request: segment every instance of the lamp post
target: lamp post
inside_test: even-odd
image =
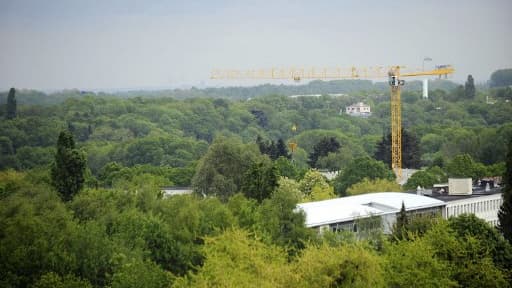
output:
[[[425,61],[432,61],[432,58],[428,57],[424,57],[422,67],[422,71],[426,70],[424,68]]]

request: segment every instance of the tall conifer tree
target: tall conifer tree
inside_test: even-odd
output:
[[[499,229],[507,240],[512,244],[512,139],[510,139],[508,147],[508,151],[506,161],[506,170],[503,176],[503,182],[504,186],[502,189],[503,204],[502,204],[498,213],[499,225]]]
[[[65,201],[71,200],[75,194],[79,192],[83,186],[85,180],[86,158],[83,152],[75,148],[75,144],[72,133],[68,131],[62,131],[59,136],[57,146],[57,152],[55,156],[55,161],[52,166],[51,171],[51,179],[53,185],[61,195],[62,199]]]
[[[11,88],[8,94],[7,101],[7,109],[6,118],[8,119],[12,119],[16,118],[17,114],[17,105],[15,95],[15,88]]]

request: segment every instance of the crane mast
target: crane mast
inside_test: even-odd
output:
[[[401,67],[397,66],[389,70],[389,80],[391,100],[391,164],[392,168],[396,175],[400,181],[402,177],[402,139],[401,134],[402,130],[401,125],[401,88],[405,83],[405,81],[400,79],[400,68]]]
[[[226,80],[261,79],[276,80],[291,79],[295,81],[299,81],[303,79],[322,79],[326,80],[335,79],[367,79],[388,77],[388,83],[390,87],[391,105],[391,166],[400,181],[402,177],[402,129],[401,125],[402,121],[401,116],[401,87],[406,83],[400,77],[428,76],[435,75],[439,77],[454,73],[454,68],[450,65],[440,65],[433,70],[427,71],[421,70],[414,72],[401,73],[401,69],[405,66],[393,66],[389,67],[377,66],[362,68],[351,67],[347,69],[327,67],[321,68],[277,68],[263,69],[241,70],[234,69],[226,70],[221,70],[217,69],[212,71],[211,79],[220,80]]]

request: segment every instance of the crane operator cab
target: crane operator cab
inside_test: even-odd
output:
[[[389,78],[389,85],[393,87],[403,86],[405,83],[405,81],[403,80],[399,80],[397,76],[393,75],[390,75]]]

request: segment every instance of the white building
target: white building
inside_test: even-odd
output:
[[[364,102],[360,102],[346,107],[346,114],[353,116],[363,117],[367,117],[371,116],[371,110],[370,106],[363,103]]]
[[[494,226],[498,225],[498,212],[503,201],[500,188],[476,188],[472,187],[472,178],[450,178],[447,184],[437,184],[431,196],[431,197],[446,202],[445,206],[443,210],[443,217],[446,219],[464,214],[473,214]]]
[[[321,201],[297,204],[298,209],[304,211],[306,218],[306,226],[321,231],[327,229],[334,231],[346,230],[351,231],[357,231],[357,224],[359,220],[375,216],[380,217],[383,233],[391,233],[397,215],[400,211],[403,201],[407,214],[440,215],[446,219],[464,214],[474,214],[495,227],[498,223],[498,212],[502,203],[501,192],[499,188],[488,191],[482,190],[475,190],[468,194],[463,194],[452,187],[452,193],[434,193],[428,196],[402,192],[385,192],[364,194]],[[458,185],[464,189],[466,185],[458,182],[454,187]]]
[[[193,193],[193,189],[190,187],[178,187],[175,186],[171,187],[163,187],[161,188],[161,192],[162,192],[164,197],[168,197],[178,195],[182,195],[191,194]]]
[[[498,226],[498,212],[503,202],[501,193],[494,193],[496,194],[482,195],[472,195],[472,197],[455,197],[451,199],[446,199],[446,205],[443,211],[443,218],[455,217],[464,214],[472,214],[484,220],[493,226]]]
[[[321,201],[298,204],[298,209],[304,211],[306,216],[306,227],[315,228],[319,230],[329,229],[335,231],[342,230],[357,231],[357,227],[355,227],[357,220],[374,216],[380,217],[382,221],[382,228],[385,233],[390,233],[394,223],[396,222],[396,216],[400,210],[403,202],[408,213],[429,214],[441,214],[445,204],[444,202],[433,198],[414,194],[395,192],[383,192],[379,193],[371,193],[345,197]]]

